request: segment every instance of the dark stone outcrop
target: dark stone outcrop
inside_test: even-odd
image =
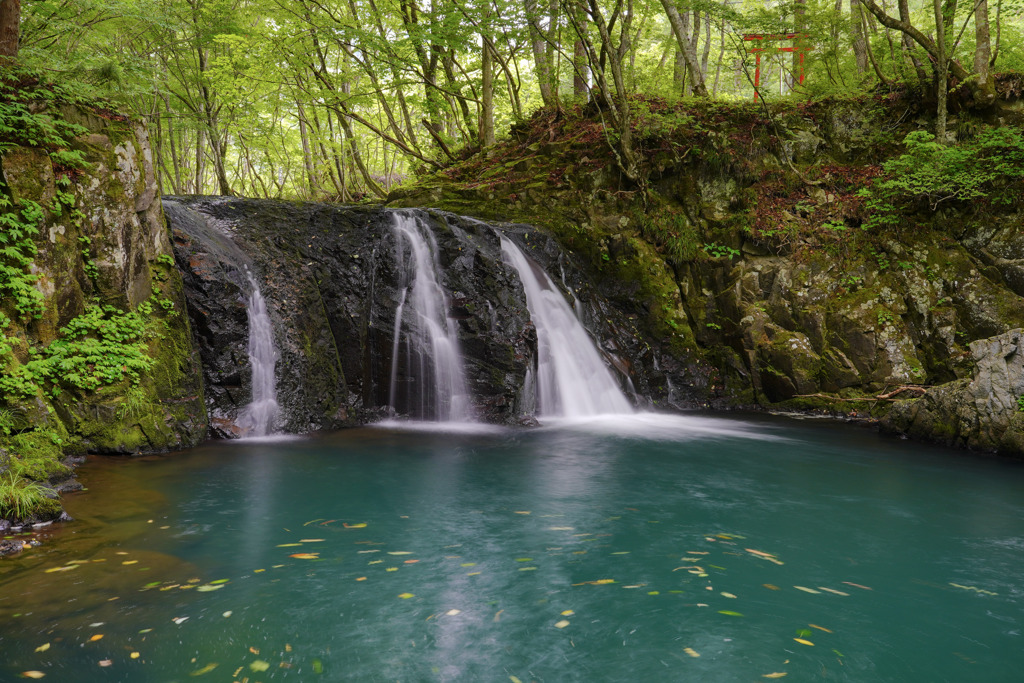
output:
[[[215,435],[231,436],[236,415],[251,397],[243,273],[247,266],[267,301],[279,354],[276,376],[284,430],[301,433],[361,423],[385,416],[389,400],[394,319],[399,297],[392,210],[373,208],[347,208],[325,204],[180,196],[163,200],[174,238],[176,259],[182,269],[193,327],[203,355],[207,402]],[[479,418],[494,423],[516,423],[531,408],[521,395],[527,368],[535,361],[536,339],[517,274],[502,258],[497,230],[513,239],[579,301],[585,325],[590,329],[628,394],[631,387],[640,403],[665,399],[673,386],[685,399],[686,378],[680,365],[656,355],[637,332],[630,312],[614,308],[600,297],[552,238],[526,225],[493,225],[444,213],[411,210],[428,223],[438,244],[438,256],[464,356],[468,386]],[[417,414],[417,406],[398,404],[399,414]],[[399,381],[409,381],[404,368],[397,368]]]

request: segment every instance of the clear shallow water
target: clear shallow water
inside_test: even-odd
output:
[[[54,531],[42,546],[0,563],[0,680],[14,680],[22,671],[39,671],[54,681],[392,681],[751,681],[782,672],[793,681],[1018,681],[1024,662],[1024,466],[893,441],[851,427],[818,423],[639,417],[616,425],[610,418],[525,430],[461,433],[370,428],[295,440],[211,444],[185,453],[139,460],[93,459],[79,473],[90,491],[67,498],[76,523]]]

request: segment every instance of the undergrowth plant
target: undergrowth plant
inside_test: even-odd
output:
[[[43,503],[47,500],[46,489],[38,483],[25,480],[8,471],[0,476],[0,518],[19,520],[25,519]]]
[[[1024,197],[1024,135],[1009,128],[985,129],[971,140],[950,146],[940,144],[931,133],[923,131],[912,132],[904,138],[905,153],[883,164],[884,175],[876,179],[870,187],[862,189],[859,194],[864,199],[868,217],[862,225],[864,229],[900,227],[902,215],[915,210],[936,211],[943,203],[960,204],[973,201],[983,201],[999,206],[1011,205]]]

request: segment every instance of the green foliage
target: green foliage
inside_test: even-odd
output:
[[[865,200],[868,218],[863,224],[864,229],[899,227],[901,215],[915,209],[937,210],[943,202],[960,203],[982,200],[998,205],[1007,205],[1019,200],[1024,192],[1024,136],[1011,128],[985,129],[971,140],[950,147],[936,142],[933,135],[924,131],[916,131],[907,135],[904,141],[907,152],[882,164],[885,174],[858,194]]]
[[[720,245],[716,243],[705,243],[702,248],[704,252],[713,258],[729,258],[730,260],[739,256],[740,252],[739,250],[725,245]]]
[[[43,306],[43,296],[34,286],[38,279],[29,269],[37,252],[33,237],[38,235],[43,218],[42,208],[36,203],[28,200],[15,204],[6,195],[0,194],[0,305],[10,302],[18,317],[24,320],[41,317]],[[1,329],[7,325],[0,325]]]
[[[27,517],[47,500],[46,489],[41,485],[35,482],[30,482],[16,475],[12,472],[7,472],[0,476],[0,518],[21,520]]]
[[[61,329],[61,336],[48,346],[43,357],[39,362],[30,361],[29,366],[35,369],[55,387],[62,385],[84,390],[94,390],[103,385],[114,384],[126,378],[133,384],[138,384],[141,374],[149,370],[154,362],[147,352],[147,326],[145,317],[152,312],[151,304],[144,302],[136,311],[124,312],[108,305],[90,305],[82,315],[78,316]]]
[[[1017,403],[1017,408],[1018,412],[1024,412],[1024,395],[1020,395],[1022,396],[1018,396],[1016,403]]]

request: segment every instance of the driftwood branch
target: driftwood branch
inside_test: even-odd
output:
[[[838,402],[857,402],[888,401],[892,402],[903,399],[894,398],[898,395],[904,392],[915,392],[917,397],[923,396],[927,391],[927,387],[915,385],[903,385],[893,390],[873,397],[867,396],[859,398],[843,398],[820,393],[795,395],[794,398],[818,398]]]

